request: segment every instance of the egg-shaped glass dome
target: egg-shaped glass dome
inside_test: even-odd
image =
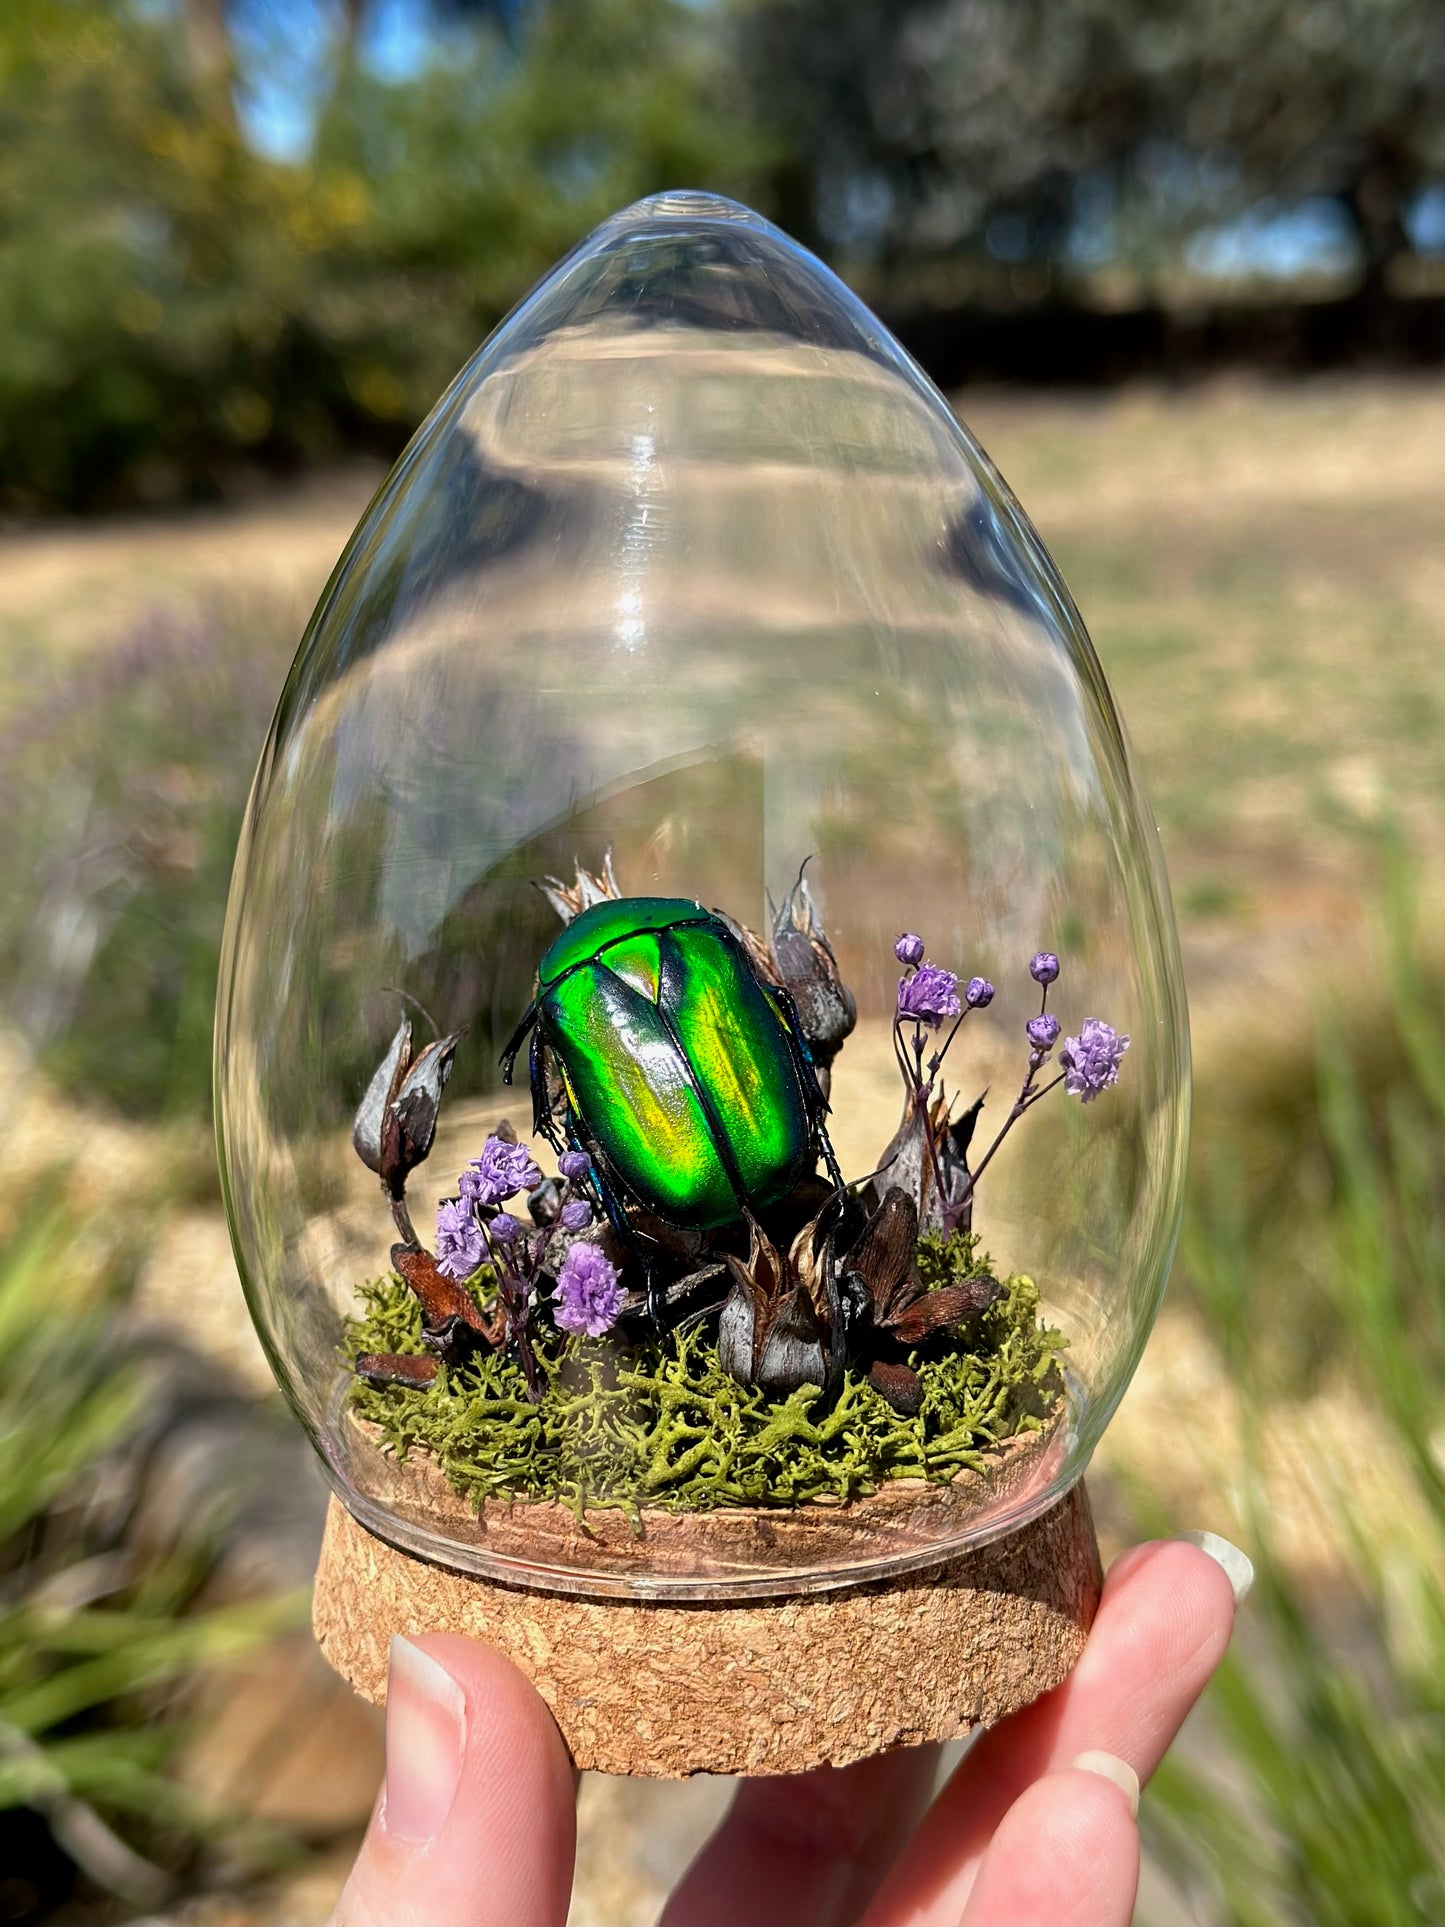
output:
[[[270,1361],[346,1505],[378,1535],[459,1568],[560,1589],[681,1598],[784,1592],[908,1570],[1024,1523],[1079,1477],[1137,1362],[1162,1292],[1177,1225],[1187,1121],[1188,1044],[1176,943],[1155,834],[1100,665],[1055,567],[990,461],[884,327],[813,257],[739,205],[680,193],[636,205],[595,232],[497,330],[438,403],[361,520],[302,641],[259,764],[231,891],[217,1018],[216,1093],[224,1187],[242,1279]]]

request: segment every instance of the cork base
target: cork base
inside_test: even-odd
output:
[[[578,1767],[610,1773],[675,1777],[697,1773],[782,1774],[847,1763],[892,1748],[951,1738],[993,1723],[1060,1683],[1080,1656],[1102,1583],[1088,1499],[1080,1482],[1055,1508],[1013,1535],[929,1570],[853,1588],[729,1604],[582,1599],[506,1586],[422,1561],[368,1533],[333,1497],[316,1580],[312,1621],[326,1659],[370,1701],[384,1702],[391,1636],[451,1630],[491,1643],[528,1674],[550,1707]]]

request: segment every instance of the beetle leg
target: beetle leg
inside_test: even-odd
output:
[[[511,1086],[515,1061],[528,1034],[536,1024],[538,1016],[538,1007],[535,998],[527,1008],[504,1048],[498,1060],[502,1068],[504,1085]]]
[[[564,1145],[556,1123],[548,1085],[544,1046],[539,1031],[534,1031],[529,1052],[529,1073],[533,1112],[533,1132],[544,1136],[554,1149],[561,1151]]]
[[[602,1209],[617,1239],[628,1251],[642,1273],[648,1314],[656,1330],[660,1333],[665,1329],[665,1285],[626,1214],[624,1206],[606,1174],[605,1162],[596,1146],[586,1144],[574,1133],[571,1138],[575,1148],[585,1151],[592,1161],[592,1181]]]

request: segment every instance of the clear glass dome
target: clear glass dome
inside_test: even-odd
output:
[[[222,1172],[239,1266],[267,1355],[346,1505],[383,1538],[458,1567],[571,1591],[685,1597],[784,1592],[904,1571],[1013,1528],[1046,1508],[1080,1475],[1136,1364],[1160,1299],[1176,1233],[1187,1128],[1188,1045],[1179,960],[1157,842],[1101,668],[1055,567],[990,462],[882,325],[814,258],[737,204],[675,193],[609,220],[538,286],[456,379],[367,510],[307,629],[262,753],[232,886],[218,1006],[216,1081]]]

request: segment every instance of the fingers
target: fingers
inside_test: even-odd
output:
[[[662,1927],[825,1927],[854,1922],[925,1810],[933,1788],[938,1749],[924,1746],[842,1768],[824,1768],[808,1774],[743,1781],[724,1821],[678,1885],[662,1917]]]
[[[867,1915],[872,1927],[950,1927],[961,1918],[988,1842],[1014,1803],[1037,1780],[1091,1749],[1125,1760],[1143,1783],[1152,1772],[1223,1655],[1232,1627],[1235,1601],[1230,1579],[1217,1559],[1194,1545],[1163,1541],[1136,1549],[1115,1562],[1084,1655],[1065,1684],[982,1736],[939,1796]]]
[[[1046,1775],[1020,1796],[1000,1823],[980,1863],[961,1919],[965,1927],[1129,1927],[1135,1902],[1140,1856],[1136,1819],[1138,1783],[1125,1763],[1099,1753],[1082,1755],[1076,1766]]]
[[[439,1634],[393,1641],[388,1693],[385,1779],[372,1822],[335,1914],[333,1927],[563,1927],[569,1905],[575,1845],[574,1780],[569,1756],[548,1710],[524,1676],[497,1652],[462,1637]]]

